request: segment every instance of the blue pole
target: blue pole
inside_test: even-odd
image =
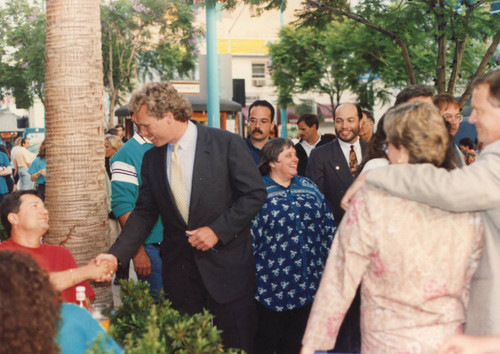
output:
[[[220,128],[220,117],[219,94],[218,54],[217,47],[216,16],[216,0],[208,0],[206,8],[206,24],[207,30],[206,34],[207,50],[207,104],[208,126],[218,128]]]
[[[287,108],[285,107],[286,108],[281,108],[281,132],[280,137],[286,138],[288,137],[287,122]]]
[[[280,137],[286,138],[288,137],[287,122],[287,108],[285,107],[281,109],[281,132]],[[280,7],[280,26],[283,27],[284,23],[284,0],[282,0]]]

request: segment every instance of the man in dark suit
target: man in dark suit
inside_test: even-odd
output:
[[[368,144],[361,141],[358,136],[360,121],[362,117],[362,112],[359,106],[352,103],[345,103],[337,106],[334,112],[335,131],[338,139],[312,150],[309,159],[306,169],[306,176],[316,183],[327,199],[333,212],[335,220],[339,225],[345,212],[340,206],[341,198],[354,180],[353,176],[366,151]],[[334,351],[347,353],[360,352],[361,348],[360,321],[360,296],[359,289],[346,315],[338,335]]]
[[[141,173],[143,182],[136,205],[116,242],[104,258],[117,258],[120,263],[127,262],[143,242],[160,214],[164,227],[164,237],[161,246],[164,289],[174,308],[183,313],[192,314],[200,312],[206,307],[215,317],[214,324],[223,331],[222,338],[225,346],[239,348],[251,353],[256,325],[256,316],[253,298],[256,286],[255,270],[249,226],[251,221],[266,200],[266,190],[261,177],[243,141],[239,136],[222,130],[205,127],[189,120],[192,114],[191,107],[168,82],[147,84],[132,96],[128,107],[134,113],[133,118],[141,134],[149,139],[155,146],[145,153]]]
[[[367,145],[358,138],[360,120],[362,116],[362,112],[358,105],[351,103],[345,103],[337,106],[334,112],[335,131],[337,136],[337,140],[316,148],[312,150],[309,159],[306,169],[306,176],[316,183],[322,193],[324,193],[334,214],[335,220],[339,225],[344,213],[343,209],[340,206],[340,202],[345,192],[352,183],[354,178],[353,175],[358,163],[360,163],[366,151]]]

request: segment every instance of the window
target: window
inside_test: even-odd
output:
[[[252,63],[252,85],[256,87],[261,87],[265,85],[266,83],[265,76],[266,78],[266,64],[264,63]]]
[[[266,70],[265,69],[265,63],[252,63],[252,78],[257,79],[264,79],[265,77]]]

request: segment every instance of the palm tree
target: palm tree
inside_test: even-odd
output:
[[[45,83],[46,103],[47,173],[47,183],[46,204],[50,212],[51,221],[49,234],[45,237],[47,242],[62,245],[70,249],[79,264],[85,264],[99,253],[108,250],[109,244],[105,190],[104,150],[103,145],[104,95],[101,45],[100,0],[47,0],[46,79]],[[109,284],[94,286],[98,302],[111,302],[111,293]]]

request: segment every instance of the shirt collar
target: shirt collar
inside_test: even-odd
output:
[[[359,140],[360,141],[359,137],[358,136],[356,142],[352,143],[348,143],[341,140],[337,138],[339,143],[341,147],[346,147],[350,148],[351,145],[354,145],[355,148],[359,146],[360,146]]]
[[[135,132],[133,138],[135,140],[140,144],[152,144],[152,142],[148,139],[145,137],[144,137],[137,132]]]
[[[189,146],[196,143],[197,133],[197,129],[194,123],[190,121],[188,121],[188,125],[186,130],[182,136],[177,142],[178,145],[181,150],[188,150]],[[172,145],[173,147],[173,144],[169,144]]]
[[[252,143],[249,137],[246,138],[246,143],[248,147],[256,151],[260,152],[261,150]]]

